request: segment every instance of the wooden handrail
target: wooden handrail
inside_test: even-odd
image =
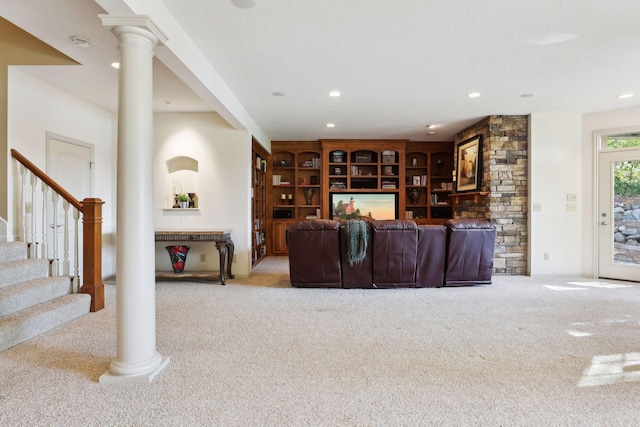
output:
[[[11,149],[11,155],[18,161],[46,184],[54,191],[61,196],[74,207],[80,211],[82,211],[82,203],[75,198],[60,185],[52,179],[15,149]]]
[[[85,198],[82,202],[78,200],[15,149],[11,149],[12,156],[54,191],[82,213],[83,231],[83,274],[80,291],[91,296],[90,312],[95,312],[104,308],[104,285],[102,278],[102,208],[104,202],[98,198]]]

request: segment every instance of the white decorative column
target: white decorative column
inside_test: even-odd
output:
[[[118,118],[117,167],[117,263],[116,267],[117,323],[117,357],[111,364],[109,371],[100,377],[100,382],[151,382],[155,377],[169,362],[169,357],[164,357],[156,350],[155,251],[153,204],[153,112],[152,108],[153,80],[153,49],[160,42],[166,42],[166,38],[146,16],[130,15],[100,15],[103,25],[110,28],[118,39],[120,56]]]

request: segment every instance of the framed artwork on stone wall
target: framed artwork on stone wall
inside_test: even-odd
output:
[[[481,163],[482,165],[482,135],[477,135],[458,144],[457,150],[456,173],[456,193],[479,191],[481,186],[482,172]]]

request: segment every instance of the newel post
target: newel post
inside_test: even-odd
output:
[[[82,285],[80,289],[80,293],[85,293],[90,295],[92,299],[90,309],[91,312],[97,312],[104,308],[104,284],[102,280],[102,206],[104,203],[100,198],[87,198],[82,201],[83,225],[83,244],[84,248]]]

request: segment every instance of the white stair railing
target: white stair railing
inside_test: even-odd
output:
[[[71,291],[84,293],[91,296],[90,311],[95,312],[104,308],[104,284],[102,280],[102,209],[103,201],[98,198],[84,198],[81,202],[15,149],[11,149],[11,155],[16,161],[13,174],[15,191],[13,196],[14,218],[13,233],[15,240],[28,242],[29,246],[29,257],[48,259],[50,266],[50,275],[64,274],[72,280]],[[60,246],[63,246],[63,260],[59,255]],[[41,191],[35,191],[39,181],[41,185]],[[31,191],[27,191],[27,181],[31,186]]]
[[[21,189],[20,199],[20,213],[17,217],[19,223],[14,225],[15,229],[19,230],[17,239],[29,243],[28,257],[33,258],[49,259],[51,276],[68,276],[71,281],[72,292],[78,292],[82,267],[82,246],[80,240],[79,220],[81,212],[39,178],[32,172],[21,165],[18,178],[22,181],[17,187]]]

